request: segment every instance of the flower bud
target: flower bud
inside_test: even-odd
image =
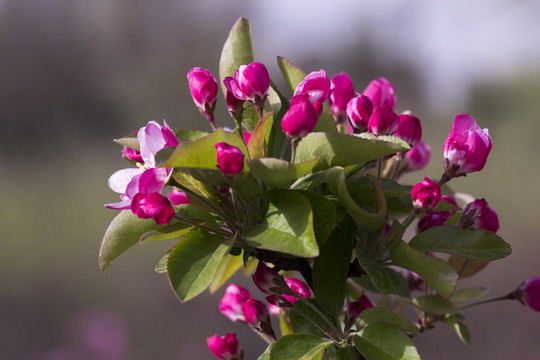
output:
[[[312,295],[311,294],[309,287],[302,281],[294,278],[288,277],[285,280],[285,281],[291,290],[303,298],[308,298]],[[297,298],[291,295],[282,294],[284,298],[291,303],[294,303],[297,299]]]
[[[370,83],[363,92],[363,94],[369,97],[375,107],[384,105],[389,107],[394,111],[396,101],[396,97],[394,88],[392,84],[385,78],[382,77],[377,79],[370,82]]]
[[[243,353],[236,338],[236,334],[232,333],[228,333],[222,337],[217,335],[207,338],[207,344],[212,353],[217,357],[222,360],[243,360]]]
[[[430,146],[422,141],[421,141],[405,154],[406,164],[404,171],[411,171],[420,170],[424,168],[429,163],[431,151]]]
[[[330,90],[330,81],[325,71],[321,70],[317,72],[312,72],[305,77],[297,86],[294,92],[294,96],[304,94],[308,94],[310,102],[314,104],[317,102],[321,103],[326,100],[329,94]]]
[[[466,205],[462,215],[458,222],[458,225],[464,228],[477,229],[483,229],[491,232],[496,233],[499,228],[499,224],[498,217],[495,211],[491,209],[485,199],[477,199]]]
[[[169,191],[168,197],[174,206],[185,204],[189,204],[191,203],[187,196],[188,195],[184,192],[180,191],[175,188],[174,187],[170,193]]]
[[[242,309],[243,315],[247,323],[256,330],[263,333],[267,334],[272,337],[275,337],[274,333],[272,329],[271,323],[268,310],[266,305],[262,302],[258,300],[253,299],[249,299],[242,305]]]
[[[444,225],[448,219],[448,217],[437,212],[428,212],[418,221],[417,225],[418,233],[423,232],[433,227],[440,226]]]
[[[518,290],[518,299],[524,303],[532,309],[540,313],[540,277],[533,277],[528,280],[522,284]]]
[[[129,159],[140,163],[144,163],[144,161],[142,158],[140,151],[137,150],[132,148],[127,147],[123,147],[122,152],[123,155]]]
[[[447,174],[452,177],[464,175],[473,172],[482,170],[485,164],[492,146],[491,139],[489,135],[488,129],[482,129],[477,125],[475,119],[470,115],[466,114],[462,114],[455,117],[453,125],[444,145],[444,164]]]
[[[226,99],[226,104],[229,112],[232,117],[236,120],[240,120],[243,112],[243,108],[244,100],[237,98],[234,94],[232,90],[231,83],[235,83],[235,79],[232,77],[226,77],[223,81],[225,86],[227,90]]]
[[[255,272],[252,276],[252,278],[256,286],[264,293],[269,295],[276,294],[278,295],[284,292],[283,290],[288,288],[285,282],[282,277],[276,270],[272,269],[267,266],[261,261],[259,261],[257,268]]]
[[[218,86],[215,77],[211,74],[209,70],[196,67],[189,71],[187,75],[190,92],[196,105],[201,113],[209,120],[213,122],[213,114],[215,107],[218,90]]]
[[[246,100],[257,106],[262,106],[266,98],[270,83],[270,79],[269,74],[266,68],[263,64],[256,62],[246,65],[241,65],[239,69],[235,72],[234,82],[230,82],[231,89],[235,97],[242,100]]]
[[[229,284],[226,290],[224,295],[219,303],[219,308],[222,314],[229,318],[232,322],[241,322],[246,321],[242,309],[243,304],[248,300],[251,299],[251,295],[249,291],[242,287],[235,284]]]
[[[248,145],[249,145],[249,142],[251,138],[251,133],[248,131],[243,131],[242,133],[244,140],[245,144]]]
[[[410,291],[423,291],[425,288],[425,282],[423,278],[421,277],[416,273],[412,271],[407,270],[403,270],[405,271],[405,276],[404,276],[407,282]]]
[[[350,100],[356,96],[354,89],[354,86],[350,78],[346,73],[342,72],[334,76],[331,81],[331,85],[328,100],[329,105],[336,124],[340,125],[345,123],[347,118],[347,105]]]
[[[309,100],[309,96],[306,94],[296,96],[291,99],[290,107],[283,117],[281,124],[282,129],[289,139],[303,138],[309,133],[311,132],[317,123],[318,118],[318,114],[316,110]]]
[[[378,136],[383,135],[388,135],[394,132],[396,126],[399,122],[399,116],[388,106],[383,105],[375,108],[368,122],[368,131],[373,134]]]
[[[373,112],[373,105],[371,101],[367,96],[363,95],[359,95],[348,102],[346,111],[350,121],[354,128],[355,128],[362,132],[367,130],[369,118],[370,118]]]
[[[156,192],[147,194],[141,193],[136,194],[133,199],[131,204],[131,208],[134,214],[141,218],[152,218],[157,224],[162,225],[166,224],[171,220],[174,215],[174,209],[170,203],[169,199]]]
[[[244,166],[244,155],[239,148],[235,147],[224,142],[221,142],[214,145],[217,151],[217,156],[218,168],[222,171],[224,175],[229,176],[233,176],[242,173]]]
[[[417,117],[410,115],[403,114],[399,116],[399,122],[397,126],[395,131],[394,136],[398,137],[408,143],[413,148],[420,140],[422,136],[422,129],[420,121]]]
[[[423,181],[416,184],[412,187],[411,193],[413,204],[416,209],[426,210],[430,210],[434,208],[439,203],[441,196],[441,191],[439,185],[428,178],[426,176]]]
[[[369,308],[372,308],[373,306],[369,299],[363,294],[358,300],[349,304],[346,309],[344,315],[344,320],[345,328],[348,329],[353,325],[360,313]]]

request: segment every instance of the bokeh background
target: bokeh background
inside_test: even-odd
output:
[[[439,177],[442,169],[442,146],[455,114],[470,112],[482,127],[489,127],[494,146],[484,171],[451,182],[455,189],[485,198],[500,216],[501,234],[513,247],[513,255],[490,265],[485,271],[463,285],[488,287],[492,296],[506,294],[530,276],[540,276],[539,166],[538,153],[540,126],[540,2],[534,0],[370,1],[266,1],[160,0],[0,0],[0,280],[0,359],[70,360],[75,359],[212,359],[205,343],[206,337],[235,330],[249,360],[255,359],[266,345],[241,324],[233,324],[217,310],[223,290],[182,305],[170,289],[166,276],[152,272],[155,264],[172,243],[152,243],[134,247],[111,265],[107,275],[100,274],[97,259],[100,242],[107,225],[117,213],[102,206],[118,198],[107,186],[107,177],[125,164],[120,157],[120,147],[111,141],[145,125],[149,121],[166,119],[173,128],[209,128],[195,108],[188,91],[186,73],[194,66],[207,68],[217,75],[220,50],[233,23],[240,17],[251,19],[256,59],[268,65],[272,79],[283,85],[275,60],[276,55],[284,56],[308,72],[324,68],[331,75],[346,70],[360,92],[370,80],[383,75],[396,85],[399,112],[408,109],[422,119],[426,141],[432,145],[432,162],[425,171],[410,177],[411,184],[424,176]],[[424,359],[540,359],[540,315],[517,303],[495,303],[465,313],[472,334],[473,352],[469,351],[444,324],[414,339]],[[218,125],[232,127],[219,96]],[[249,279],[241,276],[235,280],[249,287]]]

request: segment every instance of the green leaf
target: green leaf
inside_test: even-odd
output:
[[[352,253],[352,235],[355,229],[348,217],[335,227],[326,243],[322,246],[320,255],[314,260],[313,267],[313,287],[318,304],[328,313],[336,317],[341,313],[343,307],[347,277]]]
[[[438,204],[432,211],[436,212],[447,211],[457,211],[461,210],[461,208],[448,202],[444,200],[440,200]]]
[[[270,360],[270,353],[272,348],[274,344],[275,343],[271,343],[266,349],[264,353],[257,359],[260,360]]]
[[[463,322],[459,321],[456,315],[450,315],[443,318],[443,323],[444,323],[452,328],[456,334],[464,344],[466,344],[470,351],[472,349],[471,340],[469,331],[467,327]]]
[[[317,163],[317,159],[314,159],[300,163],[296,163],[292,164],[284,160],[273,158],[261,158],[247,161],[252,173],[272,188],[285,188],[293,181],[310,172]]]
[[[166,273],[167,271],[167,263],[170,252],[167,252],[159,261],[156,265],[154,271],[158,273]]]
[[[378,323],[363,328],[358,334],[353,337],[353,341],[360,353],[368,360],[420,360],[420,357],[411,339],[394,326],[384,323]]]
[[[328,104],[325,101],[323,104],[323,110],[321,114],[318,119],[316,126],[314,127],[313,132],[318,132],[335,133],[337,132],[337,128]]]
[[[406,297],[410,296],[408,284],[402,275],[398,272],[390,268],[386,267],[382,267],[385,273],[382,282],[391,285],[387,288],[383,286],[379,281],[378,288],[375,284],[373,278],[368,275],[361,276],[361,277],[352,279],[356,284],[369,291],[377,293],[386,294],[391,294]],[[381,276],[381,274],[376,274],[376,276]]]
[[[235,71],[242,65],[246,65],[252,63],[254,60],[253,49],[251,35],[251,29],[250,22],[244,18],[240,18],[233,26],[226,41],[225,42],[221,54],[219,66],[220,81],[222,88],[222,93],[226,96],[227,91],[223,81],[228,76],[234,77]]]
[[[445,226],[434,227],[415,236],[408,244],[413,248],[425,252],[430,251],[441,252],[449,254],[461,256],[476,260],[485,261],[490,261],[502,258],[508,256],[511,252],[511,247],[500,237],[490,232],[483,230],[477,230],[465,229],[455,226]]]
[[[277,114],[281,108],[282,106],[281,100],[279,95],[272,85],[270,86],[268,90],[267,96],[266,100],[264,104],[264,114],[268,114],[272,113]]]
[[[441,315],[454,314],[458,312],[458,311],[454,304],[450,300],[446,299],[439,295],[428,295],[426,296],[420,296],[412,299],[412,304],[417,308],[427,313],[437,315]]]
[[[481,261],[469,259],[461,256],[451,255],[448,260],[448,263],[455,269],[458,274],[460,279],[463,278],[471,277],[483,270],[490,263],[486,261]]]
[[[486,288],[481,287],[479,288],[468,288],[460,289],[456,291],[455,292],[450,299],[453,302],[463,302],[480,299],[480,298],[484,297],[487,293],[488,292]]]
[[[248,229],[242,234],[246,242],[253,247],[276,251],[302,257],[316,257],[319,253],[319,249],[316,242],[313,224],[313,216],[309,202],[305,197],[298,193],[293,191],[275,191],[269,194],[270,198],[268,208],[265,217],[265,224],[257,225]]]
[[[309,360],[313,359],[325,349],[332,344],[332,341],[309,334],[291,334],[280,338],[275,342],[270,352],[270,360]]]
[[[336,211],[332,202],[325,197],[317,193],[309,191],[296,191],[298,192],[307,198],[310,203],[312,210],[315,236],[319,248],[325,244],[332,231],[336,217]]]
[[[325,332],[332,332],[328,325],[312,308],[300,301],[293,302],[293,307],[289,311],[289,317],[290,325],[294,333],[307,333],[322,337],[327,337]],[[315,299],[307,299],[305,300],[316,306],[316,302]],[[305,317],[309,317],[309,320]],[[317,324],[316,326],[313,322]]]
[[[209,184],[205,184],[196,179],[185,171],[181,171],[176,168],[173,172],[172,177],[178,184],[186,188],[196,194],[202,197],[207,199],[213,203],[217,203],[217,197],[214,191],[212,186]],[[187,192],[190,202],[197,207],[195,208],[206,209],[206,205],[194,196]],[[184,189],[179,188],[180,192]],[[212,215],[207,214],[208,217]]]
[[[129,147],[139,151],[140,150],[140,146],[139,142],[137,138],[137,134],[131,134],[124,137],[118,139],[114,139],[114,143],[115,142],[123,146]]]
[[[155,223],[154,219],[140,219],[130,210],[122,210],[112,221],[106,231],[100,247],[99,256],[99,263],[101,271],[105,273],[111,262],[132,246],[139,242],[142,235],[148,232],[161,228],[162,226]]]
[[[280,311],[279,313],[279,317],[281,336],[283,336],[288,335],[293,333],[293,331],[291,325],[288,321],[287,319],[287,315],[284,311]],[[291,313],[292,312],[287,313],[290,315]]]
[[[409,146],[399,138],[391,137],[373,137],[365,138],[359,135],[342,134],[338,133],[312,132],[302,139],[298,145],[295,156],[295,162],[300,162],[318,157],[319,162],[313,171],[325,170],[324,169],[335,166],[344,166],[362,164],[382,157],[388,155],[408,150]]]
[[[140,238],[140,242],[143,243],[147,241],[153,241],[164,240],[177,239],[179,238],[191,230],[193,226],[180,222],[163,227],[156,230],[150,231],[144,234]]]
[[[262,121],[258,122],[253,131],[250,138],[248,146],[249,154],[251,159],[255,159],[263,157],[267,157],[267,148],[270,136],[273,123],[274,115],[273,113],[267,115]]]
[[[289,89],[292,95],[293,94],[297,86],[305,77],[306,73],[297,67],[290,61],[282,57],[278,56],[277,59],[278,65],[283,74],[284,78]]]
[[[412,323],[401,316],[393,312],[386,310],[375,308],[368,308],[361,312],[356,321],[359,327],[365,327],[379,323],[387,323],[401,330],[414,334],[419,334],[419,330],[417,326]]]
[[[371,232],[381,231],[385,224],[386,213],[372,213],[360,207],[351,196],[347,188],[344,169],[340,167],[336,167],[326,170],[326,180],[331,191],[340,201],[355,222],[360,231]]]
[[[229,132],[220,128],[209,135],[190,142],[180,143],[171,153],[167,147],[156,155],[156,160],[162,167],[193,168],[199,168],[217,170],[217,161],[215,144],[222,142],[238,147],[248,159],[248,150],[243,140],[237,134]]]
[[[415,272],[428,282],[440,295],[446,298],[451,296],[457,283],[458,276],[454,269],[442,260],[429,255],[424,254],[413,249],[401,239],[390,251],[391,258],[396,265]]]
[[[361,267],[362,267],[371,280],[371,282],[375,287],[378,292],[386,294],[395,294],[404,297],[409,297],[409,289],[407,283],[402,275],[393,270],[379,264],[365,253],[360,247],[357,247],[356,252],[357,258]],[[365,275],[360,278],[366,277]]]
[[[216,272],[216,275],[212,281],[209,287],[209,291],[213,294],[233,276],[243,265],[243,258],[241,255],[235,256],[227,254],[224,258]]]
[[[203,229],[196,228],[191,231],[180,241],[175,246],[171,251],[168,261],[167,268],[170,282],[173,289],[182,302],[188,301],[198,295],[210,285],[223,258],[227,254],[231,247],[233,238],[224,241],[223,237],[209,233]]]
[[[261,189],[255,177],[251,174],[240,174],[235,176],[233,180],[233,189],[238,196],[247,201],[253,201],[261,195]]]

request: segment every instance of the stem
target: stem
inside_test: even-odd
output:
[[[382,171],[382,158],[378,158],[380,159],[377,159],[377,179],[379,183],[380,183]]]
[[[497,301],[506,300],[512,300],[516,298],[514,294],[514,292],[513,292],[506,295],[499,297],[485,300],[477,302],[458,308],[458,310],[462,310],[479,305],[480,305]]]
[[[247,223],[247,218],[243,219],[240,213],[238,206],[239,202],[237,201],[233,187],[233,179],[229,177],[229,187],[231,195],[231,200],[234,210],[235,208],[235,213],[241,228]]]
[[[227,232],[223,230],[214,229],[201,224],[183,217],[175,213],[174,217],[180,221],[190,225],[196,226],[204,229],[212,233],[214,233],[222,235],[227,236],[227,237],[232,235],[232,233]]]
[[[401,166],[402,162],[404,158],[401,152],[396,157],[396,159],[394,163],[393,171],[391,177],[391,179],[395,181],[398,177],[399,173],[399,170]]]
[[[258,331],[254,329],[255,332],[269,345],[273,343],[276,339],[275,337],[273,338],[268,335]]]
[[[301,138],[293,138],[295,139],[291,139],[291,158],[290,163],[293,164],[294,162],[296,150],[298,144],[301,140]]]

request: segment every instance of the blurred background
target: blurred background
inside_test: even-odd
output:
[[[212,359],[205,342],[207,336],[235,331],[249,360],[257,358],[266,345],[245,326],[232,323],[218,312],[218,302],[225,289],[181,305],[164,276],[152,270],[172,241],[135,246],[113,263],[106,275],[101,274],[97,260],[101,237],[116,213],[102,206],[118,198],[107,186],[108,175],[125,166],[118,145],[111,141],[143,126],[149,121],[166,119],[173,128],[209,129],[205,119],[198,113],[189,94],[186,75],[193,66],[207,68],[217,76],[219,56],[230,27],[240,17],[251,19],[256,60],[265,63],[277,85],[284,88],[274,57],[283,56],[308,72],[324,69],[332,76],[346,70],[359,92],[375,77],[384,76],[395,85],[398,97],[397,111],[410,110],[422,120],[426,140],[432,147],[432,162],[426,170],[409,178],[412,184],[424,176],[439,177],[442,170],[442,146],[456,114],[472,113],[481,127],[489,128],[494,146],[484,171],[451,182],[455,189],[485,198],[498,213],[501,224],[500,235],[514,247],[512,256],[493,263],[464,286],[487,286],[492,296],[507,294],[531,276],[540,276],[540,251],[537,180],[540,175],[537,137],[540,130],[540,1],[530,0],[375,1],[261,1],[163,0],[156,2],[137,0],[0,0],[0,224],[1,235],[0,248],[0,359],[66,360],[71,359]],[[540,359],[540,315],[517,303],[494,303],[465,313],[472,334],[473,352],[469,351],[445,325],[437,325],[435,329],[414,339],[424,359]],[[221,95],[218,99],[217,125],[231,126]],[[249,287],[249,279],[239,275],[236,281]]]

